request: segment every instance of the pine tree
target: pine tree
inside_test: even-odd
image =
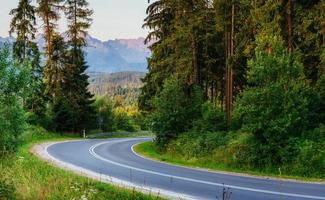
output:
[[[37,10],[38,14],[43,22],[44,32],[44,37],[46,41],[45,53],[46,55],[46,62],[44,71],[44,75],[45,93],[50,99],[53,103],[55,94],[57,93],[54,85],[61,80],[55,80],[52,78],[57,78],[58,72],[58,66],[53,66],[52,65],[52,58],[58,59],[58,55],[54,55],[54,51],[58,51],[52,45],[52,41],[61,42],[56,34],[55,30],[57,26],[56,22],[60,19],[59,10],[63,8],[60,4],[63,0],[37,0],[38,4],[38,8]],[[50,74],[54,72],[56,74]],[[57,63],[53,64],[57,65]]]
[[[13,45],[13,56],[19,63],[23,63],[26,59],[29,61],[32,67],[31,72],[31,86],[30,84],[31,95],[25,101],[25,108],[29,110],[33,114],[35,114],[38,119],[37,120],[44,117],[45,109],[44,86],[42,79],[43,77],[43,69],[40,65],[40,53],[37,44],[33,41],[35,38],[36,27],[35,7],[31,5],[31,0],[20,0],[17,8],[12,10],[11,10],[10,14],[13,16],[10,27],[10,35],[15,34],[17,38]]]
[[[92,101],[93,95],[88,90],[88,80],[89,76],[85,73],[88,67],[86,63],[83,47],[86,47],[86,42],[87,30],[90,26],[92,21],[91,16],[93,12],[92,10],[88,8],[89,4],[86,0],[67,0],[65,3],[65,11],[68,21],[68,32],[67,30],[69,48],[68,55],[69,61],[64,70],[64,78],[63,92],[72,113],[71,127],[71,131],[80,131],[87,128],[92,124],[94,117],[94,108],[92,107],[93,99]]]
[[[37,119],[34,120],[38,120],[31,123],[40,123],[39,120],[44,119],[46,111],[46,98],[44,94],[45,88],[45,86],[43,82],[43,68],[40,63],[41,54],[40,53],[37,44],[33,43],[32,44],[34,45],[30,46],[30,51],[29,55],[33,57],[33,60],[30,61],[32,66],[31,73],[31,93],[30,97],[26,100],[26,108],[32,113],[36,115]]]
[[[52,38],[51,45],[52,52],[50,57],[51,63],[51,67],[46,68],[45,74],[47,82],[46,83],[46,94],[48,94],[50,98],[50,103],[55,104],[62,95],[63,73],[63,71],[68,61],[67,54],[67,45],[63,38],[58,34],[56,34],[51,37]]]
[[[15,33],[16,35],[16,40],[13,45],[13,56],[21,63],[26,59],[30,57],[30,55],[35,48],[31,48],[36,45],[32,41],[35,37],[36,28],[34,27],[36,26],[35,7],[31,5],[31,0],[20,0],[17,8],[11,10],[9,14],[13,16],[10,26],[10,30],[9,32],[11,36]]]

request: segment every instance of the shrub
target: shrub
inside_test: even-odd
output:
[[[131,118],[130,118],[125,110],[121,107],[116,107],[113,112],[114,118],[114,129],[116,130],[120,130],[132,132],[136,131]]]
[[[23,100],[27,98],[26,97],[28,92],[30,69],[30,65],[27,63],[20,65],[11,60],[10,57],[8,47],[4,47],[0,52],[0,151],[13,151],[16,149],[18,142],[18,137],[24,129],[25,123],[25,114],[22,105]]]
[[[113,122],[114,118],[113,113],[113,101],[107,96],[101,96],[103,97],[98,97],[94,103],[94,106],[97,114],[97,118],[98,128],[101,129],[106,132],[109,131],[113,131],[113,127],[114,123]]]
[[[204,134],[208,132],[226,131],[226,125],[224,115],[225,117],[224,112],[222,112],[220,108],[209,102],[205,102],[201,107],[201,115],[202,117],[197,120],[193,122],[193,127],[190,132],[195,132],[199,134]]]
[[[299,60],[298,55],[290,54],[279,38],[275,36],[257,37],[257,45],[255,54],[255,58],[248,62],[248,81],[250,85],[240,96],[236,102],[235,113],[241,120],[243,129],[253,133],[256,139],[256,144],[253,144],[254,151],[257,156],[256,160],[259,165],[280,164],[283,160],[281,153],[282,149],[287,146],[290,138],[295,137],[301,137],[302,133],[315,127],[316,117],[314,114],[318,104],[318,100],[317,96],[314,92],[306,83],[303,72],[303,67]],[[265,51],[265,46],[271,46],[272,52]]]
[[[312,176],[317,177],[325,177],[325,152],[324,150],[325,142],[316,142],[307,140],[302,142],[301,142],[299,146],[299,152],[294,162],[294,168],[293,170],[296,174],[308,177]]]
[[[185,81],[181,78],[174,76],[166,80],[164,84],[163,90],[154,98],[153,103],[154,111],[151,116],[151,125],[152,129],[157,135],[157,145],[163,148],[167,143],[173,139],[177,138],[180,133],[188,131],[192,127],[193,121],[200,117],[200,111],[202,103],[202,93],[196,86],[192,87],[186,86]]]

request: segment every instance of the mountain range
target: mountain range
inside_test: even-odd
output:
[[[144,38],[130,39],[119,39],[103,41],[97,39],[90,36],[86,38],[87,42],[87,46],[85,49],[86,55],[86,59],[89,66],[88,71],[91,72],[100,72],[111,73],[127,71],[147,72],[147,58],[150,57],[150,52],[147,45],[144,44]],[[44,39],[42,35],[38,35],[35,40],[40,48],[44,47]],[[9,37],[5,38],[0,37],[0,48],[6,41],[10,44],[14,43],[14,39]]]

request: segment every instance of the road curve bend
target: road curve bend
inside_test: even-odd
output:
[[[152,138],[130,138],[126,139],[90,140],[76,141],[57,143],[47,146],[45,150],[50,157],[63,163],[65,163],[65,167],[84,169],[85,174],[99,174],[100,177],[109,177],[111,180],[120,181],[132,187],[141,188],[158,192],[174,199],[222,199],[223,188],[229,189],[231,195],[231,200],[297,200],[308,200],[312,199],[319,200],[325,200],[325,185],[321,184],[310,184],[291,181],[286,181],[263,178],[258,178],[229,174],[217,173],[174,166],[146,159],[135,154],[132,150],[132,146],[139,143],[152,140]]]

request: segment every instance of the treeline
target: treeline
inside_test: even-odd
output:
[[[143,122],[143,117],[139,111],[137,105],[133,104],[127,104],[118,96],[112,96],[107,94],[100,96],[96,96],[96,99],[94,103],[97,115],[97,130],[101,132],[115,132],[122,131],[133,132],[137,131],[146,130]]]
[[[140,94],[140,89],[142,86],[141,78],[143,78],[145,74],[141,72],[120,72],[118,73],[107,74],[99,73],[90,73],[90,80],[89,91],[96,96],[100,96],[107,95],[113,97],[113,99],[120,99],[122,105],[125,106],[133,106],[131,105],[137,106],[137,101]]]
[[[11,149],[18,140],[18,136],[22,131],[19,129],[24,125],[26,121],[32,124],[39,125],[54,131],[63,132],[79,133],[85,129],[89,129],[94,126],[95,118],[95,110],[92,104],[94,103],[93,96],[88,90],[88,76],[85,72],[88,66],[86,62],[83,48],[86,46],[85,38],[92,21],[91,16],[93,12],[88,6],[87,0],[37,0],[36,6],[32,5],[32,0],[19,0],[17,8],[12,9],[10,13],[12,20],[10,26],[10,35],[16,38],[12,48],[9,49],[8,45],[2,50],[0,56],[1,63],[0,76],[1,84],[0,116],[1,120],[0,129],[2,133],[0,139],[1,143],[1,149]],[[40,49],[34,41],[38,26],[43,27],[43,34],[46,42],[44,56],[40,54]],[[66,39],[57,31],[57,23],[63,13],[67,21],[67,29],[65,33]],[[37,25],[37,20],[42,23]],[[25,113],[27,110],[27,117]]]
[[[151,118],[151,127],[157,134],[156,144],[162,150],[178,153],[185,157],[206,158],[217,162],[221,160],[230,165],[249,168],[265,168],[278,169],[279,166],[285,168],[289,174],[324,176],[325,166],[325,153],[321,149],[325,144],[324,124],[325,100],[325,25],[325,0],[302,1],[282,0],[231,0],[193,0],[189,1],[159,0],[152,3],[148,6],[144,27],[151,29],[145,42],[154,42],[150,47],[153,56],[148,60],[149,72],[144,79],[144,84],[139,101],[140,108]],[[289,168],[294,164],[298,168]]]

